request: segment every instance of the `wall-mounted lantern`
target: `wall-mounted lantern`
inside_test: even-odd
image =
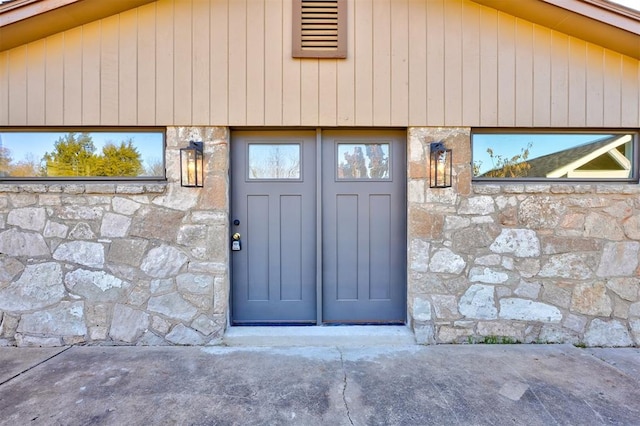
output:
[[[191,141],[188,147],[180,149],[181,181],[181,186],[186,187],[203,187],[203,143]]]
[[[452,149],[446,149],[442,142],[434,142],[430,144],[430,188],[446,188],[452,186]]]

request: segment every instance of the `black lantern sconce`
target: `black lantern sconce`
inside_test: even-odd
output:
[[[452,186],[452,149],[446,149],[443,143],[439,142],[430,143],[430,188],[446,188]]]
[[[203,143],[191,141],[188,147],[180,149],[181,181],[181,186],[186,187],[203,187]]]

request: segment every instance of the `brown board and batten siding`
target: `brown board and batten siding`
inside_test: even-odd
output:
[[[0,52],[0,126],[101,125],[366,126],[640,127],[640,68],[638,60],[467,0],[359,0],[347,2],[347,59],[292,59],[292,2],[288,0],[161,0],[5,51]]]

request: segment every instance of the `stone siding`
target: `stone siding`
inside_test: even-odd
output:
[[[512,183],[496,184],[472,183],[470,128],[410,128],[408,134],[408,207],[409,262],[408,269],[408,298],[410,322],[420,343],[510,342],[569,343],[591,346],[625,346],[640,345],[640,286],[639,269],[640,233],[640,187],[634,184]],[[454,182],[452,189],[430,189],[427,170],[430,143],[440,141],[453,150]]]
[[[0,184],[0,345],[49,346],[76,344],[198,345],[219,343],[227,322],[228,302],[228,149],[229,133],[226,128],[168,128],[166,157],[167,183],[132,183]],[[179,178],[179,148],[186,146],[190,140],[204,141],[205,163],[204,188],[181,188]]]

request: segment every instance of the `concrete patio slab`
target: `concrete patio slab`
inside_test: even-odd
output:
[[[0,384],[4,383],[9,380],[34,367],[65,350],[66,348],[56,347],[58,348],[27,348],[5,347],[0,349]]]

